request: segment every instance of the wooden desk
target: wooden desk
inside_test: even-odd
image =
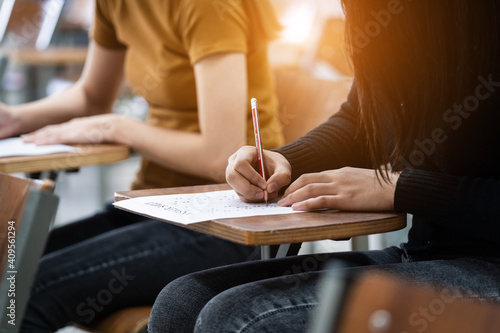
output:
[[[44,50],[30,49],[10,50],[0,49],[0,54],[8,59],[10,63],[21,64],[29,66],[51,66],[74,65],[83,65],[85,62],[87,54],[87,47],[51,47]]]
[[[81,148],[81,152],[69,153],[60,153],[32,156],[24,156],[4,157],[0,158],[0,172],[7,173],[28,172],[35,172],[78,168],[84,166],[112,163],[127,159],[130,155],[130,151],[128,147],[119,145],[105,144],[100,144],[96,145],[75,145],[75,147]]]
[[[393,231],[404,228],[406,224],[406,214],[386,212],[365,213],[361,212],[325,211],[317,211],[294,214],[263,216],[215,220],[185,225],[168,221],[170,223],[246,245],[263,246],[296,243],[329,239],[336,240],[342,240],[357,236]],[[172,188],[116,192],[115,201],[144,196],[187,193],[204,192],[230,189],[229,185],[222,184],[218,185],[212,185]]]

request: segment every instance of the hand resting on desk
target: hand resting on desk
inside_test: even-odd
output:
[[[31,133],[26,134],[21,136],[24,142],[33,143],[40,145],[55,144],[83,144],[87,143],[94,144],[102,143],[106,142],[121,143],[116,134],[116,127],[119,122],[123,122],[126,117],[128,119],[124,121],[136,121],[125,116],[114,114],[104,114],[100,115],[76,118],[60,124],[50,125],[44,127]]]
[[[291,206],[295,210],[335,209],[357,211],[389,211],[394,210],[394,195],[399,173],[389,173],[388,183],[377,176],[375,170],[346,167],[340,169],[302,175],[288,187],[279,203],[283,206]],[[264,151],[264,160],[266,173],[270,176],[266,183],[257,171],[257,156],[255,147],[244,146],[229,158],[229,162],[226,172],[226,179],[241,199],[246,202],[263,201],[263,191],[267,188],[270,199],[276,199],[279,190],[290,183],[291,177],[291,166],[284,156],[276,152]]]

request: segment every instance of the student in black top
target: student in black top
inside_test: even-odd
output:
[[[192,274],[171,282],[159,295],[153,308],[150,324],[151,332],[204,332],[304,332],[311,311],[317,303],[317,282],[326,260],[332,258],[348,260],[354,267],[345,269],[354,274],[375,268],[420,282],[451,289],[455,297],[479,298],[499,300],[500,293],[500,1],[446,0],[390,0],[343,0],[347,34],[356,79],[347,101],[338,113],[302,138],[275,151],[265,151],[266,173],[270,176],[266,183],[258,174],[255,147],[243,147],[230,158],[226,178],[244,202],[262,201],[264,188],[274,198],[284,189],[280,205],[290,205],[297,210],[311,210],[325,208],[366,211],[393,210],[413,214],[413,224],[406,243],[378,251],[320,254],[232,265]],[[416,329],[424,329],[425,322],[414,320]]]

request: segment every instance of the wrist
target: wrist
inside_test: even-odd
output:
[[[15,112],[14,108],[6,105],[2,105],[3,113],[1,116],[5,119],[0,119],[0,123],[3,122],[8,125],[9,129],[10,128],[9,132],[9,136],[18,136],[22,134],[26,131],[23,131],[22,127],[22,120],[19,113]]]
[[[396,189],[399,177],[401,173],[402,172],[391,172],[390,171],[389,176],[390,183],[388,184],[390,188],[389,197],[390,202],[392,207],[391,210],[394,210],[395,208],[395,197]]]
[[[103,122],[103,126],[105,134],[106,141],[125,145],[130,147],[132,144],[132,134],[134,130],[132,124],[135,120],[129,117],[122,115],[118,115],[114,114]]]

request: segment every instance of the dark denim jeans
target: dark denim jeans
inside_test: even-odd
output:
[[[175,333],[189,332],[204,333],[282,333],[305,332],[311,315],[311,311],[318,303],[318,281],[326,262],[332,259],[340,259],[349,265],[343,272],[349,276],[355,276],[370,269],[379,269],[398,276],[409,278],[415,282],[438,287],[454,288],[456,297],[489,299],[496,300],[500,299],[500,262],[496,259],[491,260],[475,258],[434,258],[424,261],[409,261],[401,249],[394,247],[379,251],[355,252],[310,255],[241,263],[207,270],[187,275],[172,282],[165,287],[155,301],[148,327],[150,333],[168,332]]]
[[[52,332],[71,323],[90,324],[117,310],[131,306],[152,305],[157,295],[167,283],[185,274],[217,266],[258,258],[258,248],[240,245],[207,235],[121,211],[109,206],[105,211],[89,218],[60,228],[54,229],[50,236],[45,254],[41,260],[30,298],[21,328],[21,332]]]

